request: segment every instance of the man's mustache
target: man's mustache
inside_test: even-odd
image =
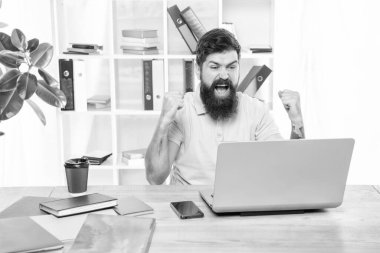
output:
[[[221,85],[221,84],[225,85],[229,85],[228,86],[230,89],[233,85],[232,81],[229,79],[225,79],[219,78],[215,80],[214,80],[211,86],[212,89],[215,89],[216,85]]]

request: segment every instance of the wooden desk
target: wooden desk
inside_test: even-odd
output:
[[[89,193],[98,192],[118,197],[133,195],[146,202],[154,208],[155,213],[145,216],[157,218],[157,225],[149,252],[294,252],[380,252],[380,190],[373,186],[347,186],[344,201],[341,207],[313,213],[241,217],[237,215],[227,215],[219,216],[212,213],[199,196],[198,190],[207,188],[203,186],[189,186],[185,187],[173,186],[101,186],[89,188]],[[27,188],[0,188],[0,211],[23,196],[32,195],[37,196],[70,197],[65,187],[31,187]],[[201,209],[205,213],[205,217],[201,219],[179,220],[168,205],[170,201],[193,200]],[[70,246],[71,242],[65,242],[65,252]]]

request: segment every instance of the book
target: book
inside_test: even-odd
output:
[[[256,82],[255,87],[253,87],[255,93],[259,89],[266,79],[270,74],[272,72],[270,68],[269,68],[265,65],[261,65],[263,66],[253,66],[247,74],[239,85],[237,89],[238,92],[244,92],[254,79],[256,79]]]
[[[144,106],[144,110],[153,110],[153,89],[152,70],[152,60],[144,60],[143,63],[143,90]]]
[[[66,51],[62,53],[65,54],[71,54],[78,55],[76,54],[83,55],[90,55],[90,53],[80,52],[76,52]]]
[[[123,49],[123,54],[129,54],[146,55],[152,55],[159,54],[159,50],[157,49],[141,50],[135,50]]]
[[[88,98],[87,99],[87,103],[94,104],[109,104],[110,102],[110,96],[108,95],[94,95]]]
[[[95,44],[91,44],[75,43],[71,43],[70,42],[71,48],[84,49],[90,49],[103,50],[103,46],[101,45]]]
[[[5,209],[0,213],[0,218],[9,218],[13,217],[30,216],[43,215],[47,215],[49,214],[39,209],[39,205],[41,202],[45,202],[49,201],[58,200],[57,198],[44,197],[30,196],[25,196],[20,199]]]
[[[82,196],[69,198],[52,201],[40,203],[40,209],[44,211],[52,214],[57,217],[61,217],[98,210],[112,207],[117,205],[117,199],[109,196],[97,193],[85,195]]]
[[[258,49],[260,48],[254,49],[255,48],[250,48],[250,51],[253,53],[265,53],[272,52],[272,49],[262,49],[264,48]]]
[[[158,49],[157,46],[148,47],[144,46],[138,46],[126,45],[122,45],[119,47],[123,50],[156,50]]]
[[[126,37],[122,37],[121,40],[122,43],[128,45],[141,45],[145,46],[150,45],[156,46],[159,44],[159,40],[158,37],[148,38],[142,38]]]
[[[183,18],[179,9],[177,5],[170,6],[167,10],[175,25],[191,52],[191,53],[195,53],[197,45],[197,41],[195,37],[191,31],[189,27]]]
[[[127,166],[135,168],[145,168],[145,159],[143,158],[135,158],[131,159],[124,157],[122,157],[122,162],[126,164]]]
[[[183,73],[184,81],[183,79],[184,87],[184,92],[192,92],[194,89],[194,65],[193,60],[189,59],[191,60],[184,59],[183,62]]]
[[[122,30],[122,36],[124,37],[141,38],[153,38],[158,37],[158,35],[157,30],[145,29],[126,29]]]
[[[15,217],[11,218],[0,219],[0,252],[36,252],[59,249],[63,248],[63,243],[39,225],[29,217]]]
[[[148,252],[149,250],[156,224],[155,218],[143,218],[123,216],[114,216],[95,214],[89,214],[79,232],[69,252],[71,253],[88,252],[96,253],[113,252],[130,252],[137,253]]]
[[[253,45],[249,45],[249,48],[252,53],[259,53],[272,52],[272,47],[270,45],[262,44],[251,44]]]
[[[67,48],[67,51],[70,52],[88,53],[89,54],[99,54],[100,52],[96,49],[92,49],[76,48]]]
[[[132,196],[128,196],[130,197],[126,197],[118,199],[118,205],[114,207],[115,212],[116,212],[120,215],[131,215],[135,216],[147,214],[151,214],[154,211],[152,207],[148,205],[144,202],[137,198]]]
[[[87,108],[88,110],[95,109],[99,109],[110,108],[110,96],[108,95],[95,95],[87,99]]]
[[[207,31],[196,15],[193,9],[190,6],[181,11],[181,14],[183,18],[186,22],[197,39],[198,41]]]
[[[81,157],[82,158],[88,159],[90,165],[99,165],[103,163],[106,159],[112,155],[113,154],[107,151],[97,150],[94,151],[92,151],[86,154]]]
[[[158,111],[160,111],[162,108],[164,96],[164,90],[165,86],[164,77],[164,61],[162,60],[153,60],[152,63],[152,75],[153,85],[152,83],[153,89],[153,110]]]
[[[133,159],[144,158],[146,153],[146,148],[142,149],[139,149],[123,151],[122,153],[122,157],[124,157],[128,159]]]

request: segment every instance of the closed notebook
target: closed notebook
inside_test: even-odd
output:
[[[89,214],[78,234],[69,252],[71,253],[88,252],[94,253],[115,252],[131,252],[135,253],[148,252],[149,250],[156,222],[154,218],[143,218],[120,216],[114,216],[95,214]]]
[[[0,252],[36,252],[48,250],[59,249],[63,247],[63,243],[39,225],[29,217],[16,217],[12,218],[0,219]]]
[[[128,197],[120,198],[118,200],[118,205],[114,207],[114,210],[120,215],[132,215],[136,216],[146,214],[153,213],[153,208],[142,201],[132,196]]]
[[[117,205],[117,199],[109,196],[96,193],[93,194],[85,195],[77,197],[68,198],[49,202],[40,203],[40,209],[47,212],[52,214],[58,217],[61,217],[75,214],[88,212],[112,207]]]
[[[39,205],[41,202],[45,202],[49,201],[58,200],[58,198],[43,197],[31,196],[25,196],[20,199],[5,209],[0,213],[0,218],[7,218],[25,216],[30,216],[45,215],[49,214],[39,209]]]

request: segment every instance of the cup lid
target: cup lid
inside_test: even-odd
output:
[[[89,163],[87,158],[75,158],[67,160],[66,159],[64,166],[67,168],[79,168],[83,166],[84,165],[88,165]]]

